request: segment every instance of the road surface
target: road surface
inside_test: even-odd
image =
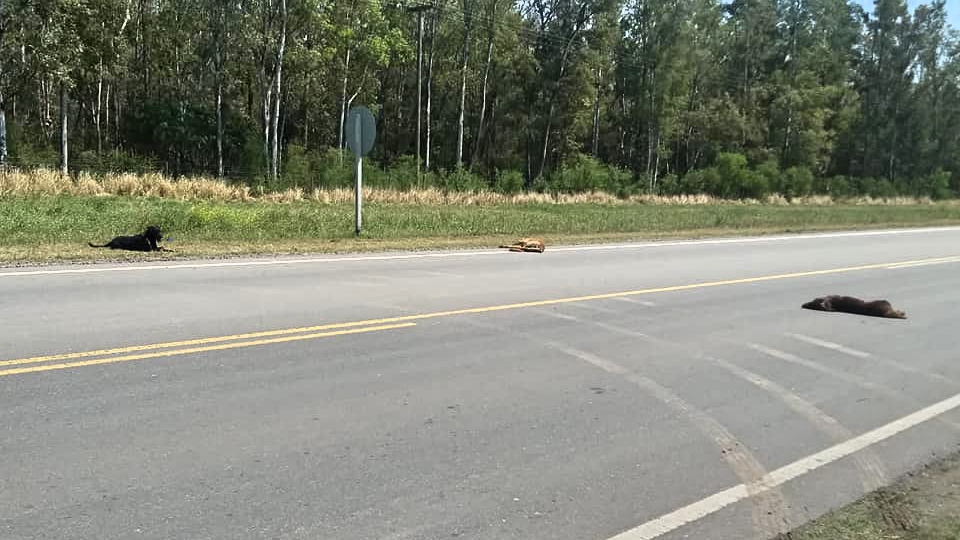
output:
[[[934,229],[564,248],[549,246],[544,254],[491,251],[0,269],[0,471],[0,539],[517,539],[596,540],[769,538],[845,503],[960,444],[960,365],[956,360],[960,229]],[[801,310],[801,302],[831,293],[888,299],[910,318],[894,320]]]

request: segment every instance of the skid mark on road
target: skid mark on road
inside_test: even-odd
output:
[[[913,406],[920,405],[917,401],[904,394],[882,384],[867,380],[823,365],[784,351],[753,343],[747,342],[746,346],[768,356],[826,374],[835,378],[874,392],[889,399]],[[946,418],[937,418],[938,421],[956,430],[960,430],[960,424]]]
[[[582,324],[589,324],[622,335],[642,340],[686,353],[699,360],[709,362],[726,370],[730,373],[760,388],[784,402],[786,406],[806,419],[816,429],[837,442],[851,438],[855,435],[837,420],[813,404],[779,384],[747,369],[726,360],[705,354],[692,347],[663,339],[616,325],[595,321],[587,321],[572,317],[568,318]],[[870,448],[862,454],[855,454],[854,461],[861,483],[866,491],[871,491],[888,483],[889,473],[878,456]]]
[[[759,538],[768,539],[791,530],[790,513],[783,494],[780,489],[759,489],[757,482],[767,474],[765,467],[735,436],[714,418],[684,400],[670,389],[611,360],[556,342],[525,333],[524,337],[528,341],[533,340],[542,345],[592,365],[635,384],[672,409],[683,415],[709,440],[721,450],[721,456],[733,472],[747,487],[751,503],[753,524]],[[474,325],[502,332],[519,333],[511,329],[491,323],[470,321]]]
[[[885,365],[894,369],[916,375],[947,384],[955,388],[958,386],[957,382],[945,376],[909,366],[899,362],[879,357],[871,353],[847,347],[843,345],[802,334],[786,332],[785,335],[806,343],[842,353],[857,358],[865,359]]]

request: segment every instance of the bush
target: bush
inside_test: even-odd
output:
[[[783,180],[777,159],[768,159],[760,163],[756,168],[756,174],[763,178],[766,183],[768,192],[783,194]]]
[[[939,200],[951,198],[954,194],[951,188],[951,172],[940,169],[924,178],[920,184],[920,195],[927,195],[936,200]]]
[[[785,196],[788,200],[793,198],[807,196],[812,192],[814,180],[813,174],[808,168],[795,166],[787,169],[783,172],[783,186],[781,194]]]
[[[849,197],[854,194],[854,186],[846,176],[837,176],[825,178],[817,181],[819,186],[816,191],[823,194],[828,195],[835,199]]]
[[[524,185],[524,177],[519,171],[513,170],[496,170],[494,190],[505,195],[514,195],[523,191]]]
[[[552,190],[565,193],[575,193],[591,191],[602,191],[613,192],[617,190],[612,184],[610,170],[605,166],[590,156],[578,154],[565,163],[549,177],[548,181]]]
[[[712,194],[719,197],[728,198],[737,196],[743,187],[749,182],[748,177],[749,172],[747,158],[742,154],[729,152],[719,153],[716,159],[716,176]]]
[[[449,191],[472,192],[476,192],[484,190],[488,187],[487,182],[481,177],[462,167],[459,167],[448,173],[441,171],[440,176],[442,177],[445,189]]]

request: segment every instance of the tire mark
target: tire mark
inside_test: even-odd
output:
[[[533,340],[540,344],[619,376],[637,385],[663,403],[683,415],[707,438],[720,448],[722,458],[746,487],[751,504],[752,522],[758,537],[764,540],[777,537],[791,530],[788,506],[781,489],[761,485],[760,481],[768,472],[761,462],[728,430],[714,418],[684,400],[674,392],[655,381],[630,370],[608,359],[556,342],[524,333],[525,339],[529,341]],[[499,332],[520,333],[512,329],[484,322],[470,321],[474,325],[495,329]]]
[[[854,438],[855,434],[844,426],[839,421],[808,401],[779,384],[747,369],[726,360],[705,354],[690,347],[618,326],[600,322],[578,320],[582,325],[588,323],[613,332],[637,338],[660,345],[689,353],[698,359],[710,362],[726,370],[732,374],[764,390],[783,401],[786,406],[806,419],[814,428],[830,437],[835,443]],[[891,476],[877,454],[870,448],[861,453],[854,454],[853,458],[861,484],[866,491],[871,491],[887,484]],[[567,316],[570,320],[577,320],[575,317]]]
[[[922,404],[906,395],[882,384],[871,381],[834,369],[787,352],[754,343],[748,342],[745,346],[771,357],[790,363],[802,366],[828,375],[835,378],[874,392],[894,401],[907,404],[914,408],[922,406]],[[956,430],[960,430],[960,424],[943,417],[939,417],[935,420]],[[728,343],[740,344],[724,339]]]

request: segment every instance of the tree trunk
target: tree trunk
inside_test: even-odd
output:
[[[432,101],[432,82],[435,51],[436,34],[438,22],[440,16],[439,11],[431,18],[430,41],[428,59],[426,97],[425,125],[426,131],[424,170],[429,172],[432,141],[431,119]]]
[[[266,89],[262,102],[263,130],[264,137],[263,142],[263,146],[264,158],[268,174],[271,169],[270,149],[271,137],[271,114],[270,116],[273,88],[272,80],[271,83]]]
[[[493,62],[493,40],[496,35],[495,31],[497,2],[494,0],[491,10],[492,13],[491,18],[490,35],[487,42],[487,61],[483,69],[483,85],[480,100],[480,119],[477,123],[477,137],[473,144],[473,157],[470,161],[470,167],[472,170],[480,156],[480,142],[483,138],[483,123],[487,110],[487,85],[490,79],[490,66]]]
[[[552,127],[552,122],[555,108],[553,99],[551,99],[546,120],[547,123],[544,132],[543,142],[542,146],[541,159],[537,176],[538,177],[542,176],[545,170],[548,153],[550,132]],[[561,78],[562,76],[562,69],[561,67]]]
[[[342,94],[338,136],[339,162],[342,166],[343,156],[343,151],[345,144],[345,121],[347,110],[348,75],[351,55],[351,49],[348,43],[345,56],[343,80],[342,81]]]
[[[596,94],[593,118],[591,154],[596,159],[598,154],[599,138],[600,109],[601,101],[602,68],[598,66],[596,80]]]
[[[348,85],[350,65],[351,60],[352,44],[348,42],[345,45],[346,49],[343,67],[343,71],[341,99],[341,108],[339,120],[338,141],[338,164],[343,165],[343,151],[345,147],[345,124],[348,106]],[[356,7],[356,0],[351,2],[346,19],[352,21],[354,11]]]
[[[226,61],[226,45],[229,38],[229,33],[227,27],[227,20],[226,5],[221,3],[217,12],[218,26],[216,30],[215,69],[215,74],[217,87],[216,92],[217,142],[217,170],[218,178],[224,178],[223,151],[224,128],[223,123],[223,94],[224,72]]]
[[[115,147],[118,151],[122,149],[122,144],[120,126],[120,120],[122,116],[121,111],[121,107],[120,92],[115,90],[113,94],[114,96],[114,127],[115,131],[114,140]]]
[[[661,134],[658,126],[656,137],[656,157],[655,164],[653,170],[652,181],[651,185],[652,189],[651,191],[655,194],[657,183],[661,156],[659,150],[661,142]],[[669,171],[669,162],[666,167]]]
[[[104,113],[104,124],[105,128],[104,139],[109,145],[110,134],[110,130],[111,92],[111,84],[108,82],[106,86],[104,101],[105,108]]]
[[[271,176],[275,181],[279,173],[279,166],[278,162],[279,154],[279,124],[281,77],[281,67],[278,57],[278,62],[274,80],[273,106],[271,122]]]
[[[423,55],[422,50],[423,24],[422,10],[417,12],[418,26],[417,67],[417,121],[416,138],[418,188],[422,188],[421,163],[421,144],[422,140],[421,133],[421,117],[422,95],[422,59]]]
[[[60,122],[61,126],[60,139],[60,167],[62,175],[68,175],[68,128],[67,124],[68,120],[67,101],[67,90],[66,83],[60,82]]]
[[[7,147],[6,124],[6,116],[5,112],[6,108],[6,104],[1,93],[0,96],[0,167],[6,164],[8,153]]]
[[[545,168],[548,154],[549,140],[555,108],[555,96],[560,93],[561,86],[566,69],[567,60],[571,46],[574,40],[580,32],[582,26],[586,21],[586,3],[581,8],[573,29],[564,47],[560,62],[560,67],[559,74],[555,83],[556,87],[554,94],[550,100],[544,133],[538,177],[543,175]]]
[[[458,115],[457,149],[456,154],[456,163],[458,168],[463,166],[463,148],[464,128],[465,106],[467,72],[469,53],[469,45],[472,26],[472,5],[469,0],[464,0],[464,36],[461,69],[461,80],[460,99]]]
[[[92,113],[97,139],[97,154],[98,156],[102,155],[102,131],[101,127],[102,115],[103,91],[103,61],[101,56],[98,63],[98,70],[97,91],[96,102],[94,105]]]
[[[406,70],[400,66],[397,80],[396,99],[396,124],[395,129],[398,135],[401,131],[403,126],[403,116],[404,106],[403,108],[404,90],[405,86],[403,83]],[[405,153],[405,148],[401,148],[400,142],[398,138],[396,148],[396,153],[401,154]]]
[[[285,48],[287,29],[287,5],[286,0],[281,0],[281,20],[280,41],[277,54],[273,80],[273,87],[272,91],[273,107],[271,112],[270,133],[271,137],[270,141],[271,147],[270,172],[273,180],[277,180],[278,174],[279,134],[278,129],[281,92],[281,79],[282,65]]]
[[[223,155],[223,130],[222,107],[222,91],[223,87],[222,76],[218,76],[216,103],[217,127],[217,150],[218,178],[223,178],[224,174]]]

